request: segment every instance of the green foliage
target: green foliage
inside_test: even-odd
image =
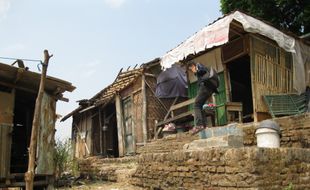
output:
[[[73,159],[72,151],[71,146],[71,141],[68,139],[64,141],[57,140],[56,145],[56,151],[54,159],[56,168],[56,177],[59,178],[64,173],[62,172],[67,172],[73,174],[74,176],[77,172],[77,163],[75,159]]]
[[[221,9],[222,13],[226,14],[230,12],[235,10],[239,10],[252,15],[260,18],[267,21],[271,22],[273,25],[282,29],[288,30],[299,35],[306,34],[310,32],[310,0],[237,0],[239,1],[231,0],[221,0]]]

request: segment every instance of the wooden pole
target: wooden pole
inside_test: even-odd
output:
[[[144,73],[142,76],[142,103],[143,101],[142,106],[142,125],[143,137],[143,141],[145,145],[147,141],[147,103],[146,86],[146,81]]]
[[[98,112],[99,110],[99,128],[100,142],[99,140],[100,146],[100,155],[104,154],[103,153],[102,137],[102,131],[103,129],[102,120],[101,116],[102,118],[101,110],[100,106]]]
[[[117,126],[118,140],[119,156],[122,157],[125,155],[125,150],[124,135],[123,114],[122,105],[120,96],[118,93],[115,97],[116,114],[117,122]]]
[[[33,188],[34,173],[35,165],[37,142],[38,131],[40,123],[40,114],[41,110],[42,98],[43,96],[45,83],[48,64],[49,60],[53,55],[49,55],[48,50],[44,50],[44,61],[42,64],[42,71],[39,90],[38,93],[36,100],[34,115],[32,126],[31,136],[29,150],[29,155],[28,170],[25,174],[26,190],[32,190]]]

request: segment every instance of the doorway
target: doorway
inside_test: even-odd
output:
[[[32,124],[34,113],[35,103],[36,99],[36,95],[31,93],[19,90],[16,90],[15,95],[14,120],[13,121],[12,143],[11,154],[11,167],[10,169],[11,173],[23,173],[27,171],[28,163],[28,151],[27,149],[29,146],[31,134]]]
[[[253,105],[252,92],[250,62],[250,58],[247,54],[246,56],[241,57],[230,62],[227,65],[230,81],[231,97],[231,101],[234,102],[242,102],[243,114],[243,122],[249,122],[253,121]]]

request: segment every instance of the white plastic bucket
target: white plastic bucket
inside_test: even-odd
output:
[[[280,147],[280,137],[278,131],[274,130],[275,129],[265,128],[258,128],[255,133],[257,141],[257,146],[259,147],[272,148],[276,148]]]

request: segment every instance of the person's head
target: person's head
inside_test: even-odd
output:
[[[194,73],[198,72],[197,71],[197,69],[196,64],[198,64],[194,61],[189,61],[188,64],[188,68]]]

